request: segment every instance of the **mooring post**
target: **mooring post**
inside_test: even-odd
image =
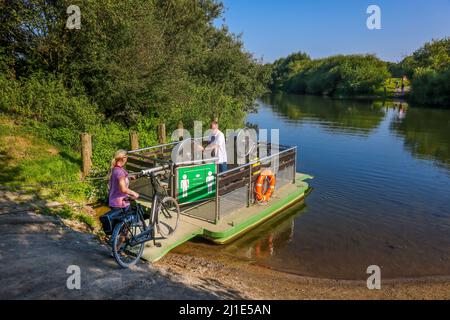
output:
[[[80,135],[81,147],[82,169],[82,178],[84,178],[89,175],[92,165],[92,142],[91,135],[88,133],[83,133]]]
[[[130,144],[131,150],[135,150],[139,149],[138,133],[134,130],[131,130],[129,136],[130,140]]]
[[[165,123],[162,123],[158,125],[158,140],[159,144],[166,144],[166,130]],[[165,153],[164,152],[164,146],[161,146],[161,154]]]
[[[179,121],[178,126],[178,140],[181,141],[184,139],[183,134],[183,132],[184,126],[182,121]]]
[[[165,144],[166,142],[166,128],[165,123],[162,123],[158,125],[158,142],[161,144]]]

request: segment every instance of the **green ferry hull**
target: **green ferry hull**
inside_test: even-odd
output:
[[[225,244],[231,242],[248,231],[267,221],[286,210],[286,209],[303,200],[308,192],[309,188],[308,184],[304,182],[304,185],[300,187],[294,192],[287,197],[272,204],[269,203],[266,207],[261,206],[260,208],[265,208],[258,215],[253,216],[241,223],[230,228],[229,230],[217,232],[205,229],[202,236],[207,239],[217,244]]]
[[[156,262],[171,250],[197,236],[203,237],[217,244],[224,244],[232,241],[252,229],[274,217],[300,201],[304,199],[310,189],[309,185],[304,180],[313,178],[312,176],[297,173],[295,183],[291,183],[284,186],[275,192],[270,201],[265,205],[260,205],[256,204],[249,207],[239,209],[221,218],[216,224],[184,215],[180,216],[180,221],[177,229],[173,236],[167,239],[161,240],[161,246],[154,246],[151,241],[146,244],[142,258],[151,262]],[[150,207],[151,203],[144,200],[138,201],[145,206]]]

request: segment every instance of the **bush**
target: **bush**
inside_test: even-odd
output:
[[[411,55],[406,57],[400,64],[404,75],[405,73],[409,78],[413,78],[419,73],[423,73],[424,69],[428,69],[440,72],[445,71],[450,66],[450,38],[445,38],[438,40],[434,40],[428,43],[425,43],[424,46],[417,50]]]
[[[48,135],[51,140],[65,146],[76,148],[79,142],[78,134],[96,127],[102,121],[102,116],[98,113],[95,105],[91,104],[86,96],[78,93],[76,94],[65,88],[62,80],[56,78],[50,75],[36,74],[28,78],[21,81],[15,80],[10,80],[3,76],[0,77],[0,90],[5,93],[0,97],[0,108],[2,111],[14,114],[43,123],[48,127]]]
[[[445,38],[440,40],[434,40],[430,43],[426,43],[423,47],[415,51],[412,55],[405,58],[400,64],[405,74],[412,78],[411,84],[412,86],[411,95],[411,99],[415,102],[422,104],[438,105],[443,106],[450,107],[450,38]]]
[[[422,104],[439,105],[450,106],[450,68],[441,72],[428,69],[417,69],[413,78],[412,83],[413,90],[412,91],[411,97],[414,102]]]
[[[309,61],[304,63],[295,76],[290,77],[283,86],[285,91],[293,93],[323,95],[341,95],[348,96],[362,94],[370,94],[375,93],[376,89],[389,77],[389,72],[386,63],[371,55],[354,55],[344,56],[340,55],[327,58]]]

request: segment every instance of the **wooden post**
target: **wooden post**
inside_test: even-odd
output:
[[[184,125],[183,127],[183,122],[181,121],[179,121],[178,126],[178,140],[180,141],[184,139],[182,138],[184,138],[182,134],[183,133]]]
[[[91,135],[87,133],[82,133],[80,136],[81,143],[81,147],[82,169],[82,178],[84,178],[89,175],[92,165],[92,144]]]
[[[130,142],[131,150],[135,150],[139,149],[138,134],[135,130],[132,130],[130,133],[129,138],[130,136]]]
[[[160,144],[165,144],[166,142],[166,130],[165,123],[162,123],[158,125],[158,140]]]

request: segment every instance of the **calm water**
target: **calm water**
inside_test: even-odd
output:
[[[219,247],[202,244],[189,244],[232,256],[242,258],[280,270],[307,276],[346,279],[366,279],[366,267],[373,264],[381,266],[383,278],[394,278],[439,275],[450,275],[450,110],[415,108],[377,102],[334,101],[326,98],[285,95],[276,95],[262,99],[258,112],[248,116],[247,122],[260,128],[280,128],[280,139],[282,144],[299,146],[298,171],[308,173],[316,177],[309,182],[314,189],[303,204],[293,208],[277,219],[256,229],[230,245]]]

